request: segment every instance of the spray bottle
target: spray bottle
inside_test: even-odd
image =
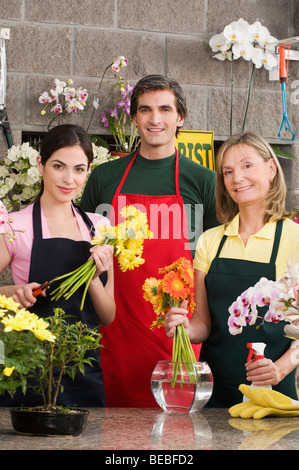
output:
[[[247,343],[247,348],[249,349],[249,353],[247,358],[247,362],[253,358],[253,361],[256,361],[265,357],[264,354],[264,350],[266,346],[266,344],[262,342],[259,342],[255,343]],[[265,388],[272,389],[271,385],[264,385],[263,388]],[[243,396],[243,401],[248,401],[248,398],[245,396]],[[251,384],[252,388],[257,388],[259,387]]]

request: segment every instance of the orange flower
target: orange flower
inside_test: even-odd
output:
[[[159,269],[159,273],[167,273],[176,269],[184,259],[186,258],[182,257],[180,258],[171,264],[162,268]]]
[[[187,284],[190,287],[194,287],[194,271],[192,265],[190,261],[184,258],[181,258],[181,261],[178,267],[178,271],[179,271],[183,279]]]
[[[191,290],[187,297],[188,305],[188,311],[192,314],[195,308],[194,292],[192,291]]]
[[[162,280],[162,287],[164,291],[168,293],[171,297],[178,301],[181,299],[185,299],[191,290],[185,284],[179,272],[172,271],[167,274],[166,274]]]

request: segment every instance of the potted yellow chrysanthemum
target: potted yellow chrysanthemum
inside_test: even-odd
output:
[[[16,431],[29,434],[50,434],[77,435],[83,430],[86,422],[88,411],[57,406],[56,402],[58,394],[62,387],[62,377],[66,374],[74,376],[78,367],[84,374],[84,365],[91,360],[85,356],[87,352],[99,348],[101,335],[95,330],[89,328],[81,322],[70,324],[65,321],[63,309],[54,309],[53,316],[43,319],[19,306],[13,299],[0,295],[0,400],[2,395],[9,394],[12,398],[19,389],[25,394],[30,387],[34,394],[42,397],[43,406],[28,408],[21,408],[11,409],[12,424]]]

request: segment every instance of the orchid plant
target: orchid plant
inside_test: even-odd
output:
[[[137,137],[137,127],[134,125],[130,116],[130,109],[131,97],[134,87],[128,82],[124,82],[120,77],[115,85],[119,87],[119,92],[120,96],[115,107],[105,112],[100,113],[99,118],[101,123],[104,128],[109,128],[114,138],[118,150],[122,152],[132,152],[139,146],[139,140],[135,138]]]
[[[91,124],[95,111],[99,108],[100,104],[107,100],[116,89],[120,94],[120,96],[115,107],[99,114],[100,123],[104,128],[108,128],[112,134],[118,151],[123,152],[131,152],[138,146],[139,142],[136,142],[137,129],[133,124],[129,115],[131,95],[134,87],[129,82],[124,80],[121,76],[117,75],[120,70],[126,67],[128,63],[127,59],[123,56],[121,56],[111,64],[107,66],[103,74],[97,91],[97,95],[93,101],[93,109],[87,129],[88,130]],[[108,90],[100,100],[98,96],[106,73],[109,68],[111,68],[116,78],[115,82]]]
[[[50,107],[50,112],[54,113],[54,117],[50,121],[48,125],[49,130],[55,119],[59,118],[59,122],[61,117],[62,116],[73,112],[76,113],[80,110],[83,110],[86,105],[86,101],[88,97],[87,90],[81,87],[76,90],[73,86],[73,80],[69,79],[67,83],[56,78],[53,85],[53,89],[50,90],[50,94],[45,90],[39,98],[39,102],[45,106],[40,113],[45,116],[48,107]]]
[[[263,318],[259,328],[265,321],[276,323],[280,321],[287,321],[291,323],[297,323],[299,319],[299,264],[295,262],[288,265],[284,276],[275,281],[273,281],[263,278],[252,287],[243,292],[232,304],[229,308],[230,315],[228,321],[229,332],[233,335],[240,334],[246,325],[254,325],[259,317],[258,312],[258,307],[269,307]]]
[[[241,57],[247,61],[252,61],[251,71],[249,81],[247,97],[242,126],[242,132],[244,131],[250,98],[251,87],[254,70],[263,66],[269,71],[278,65],[275,55],[275,43],[277,43],[277,39],[271,36],[267,28],[257,21],[250,25],[248,22],[241,18],[237,21],[234,21],[225,27],[221,33],[215,35],[210,39],[209,44],[213,52],[218,52],[213,57],[223,61],[227,60],[231,62],[231,94],[230,117],[230,134],[232,134],[232,129],[233,107],[232,101],[233,95],[233,84],[234,80],[233,73],[233,61],[237,60]]]

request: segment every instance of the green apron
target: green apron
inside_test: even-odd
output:
[[[216,255],[205,278],[208,300],[212,322],[210,338],[202,344],[200,360],[208,363],[212,371],[214,379],[214,385],[213,394],[208,406],[213,407],[228,407],[241,402],[243,397],[238,388],[241,383],[250,384],[246,379],[246,371],[245,366],[249,351],[245,345],[250,342],[264,342],[266,345],[264,353],[266,358],[270,358],[274,362],[288,350],[292,341],[284,336],[284,330],[285,322],[274,323],[266,322],[259,329],[255,328],[262,320],[258,318],[255,325],[245,327],[240,335],[230,335],[228,327],[228,320],[229,316],[228,309],[241,293],[258,282],[262,276],[270,280],[276,280],[276,260],[282,229],[282,221],[277,222],[271,258],[269,263],[257,262],[245,260],[225,258],[220,258],[219,255],[227,237],[224,235],[221,241]],[[292,398],[297,398],[295,388],[295,370],[288,377],[272,388]],[[259,315],[264,316],[267,307],[259,308]]]

